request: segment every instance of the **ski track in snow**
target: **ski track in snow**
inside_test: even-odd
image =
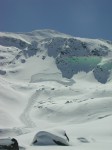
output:
[[[39,97],[42,92],[41,90],[36,90],[32,95],[28,101],[28,103],[26,107],[20,117],[21,121],[25,124],[26,127],[31,128],[36,127],[36,125],[32,120],[30,116],[30,112],[35,103],[37,102]],[[52,79],[48,79],[50,80],[45,79],[41,79],[41,81],[38,79],[40,78],[37,78],[38,82],[41,82],[52,81],[60,84],[66,86],[71,86],[76,82],[72,79],[70,79],[69,82],[67,82],[61,81],[57,79],[58,80]],[[41,75],[44,76],[44,74]]]
[[[30,116],[30,113],[31,109],[37,100],[39,96],[41,93],[41,91],[40,90],[36,90],[32,96],[30,98],[28,102],[27,106],[24,110],[20,117],[21,121],[27,126],[25,127],[31,128],[36,127],[35,123],[33,122]]]

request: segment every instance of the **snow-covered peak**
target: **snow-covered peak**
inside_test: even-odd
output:
[[[43,38],[47,38],[60,37],[73,37],[71,36],[66,34],[53,30],[47,29],[43,29],[45,30],[35,30],[31,32],[32,34],[43,37]]]

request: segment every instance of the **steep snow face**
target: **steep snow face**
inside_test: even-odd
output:
[[[48,74],[50,72],[57,73],[55,72],[61,73],[63,77],[71,79],[75,73],[76,74],[79,72],[83,71],[87,73],[91,71],[93,72],[94,76],[98,81],[102,83],[106,83],[110,77],[111,72],[112,68],[112,61],[110,55],[112,55],[112,43],[108,41],[93,39],[76,38],[57,32],[53,30],[35,30],[37,31],[30,32],[25,34],[21,33],[16,34],[12,33],[0,33],[0,63],[1,67],[0,72],[1,75],[9,76],[9,78],[13,74],[15,74],[20,77],[23,73],[27,72],[26,80],[30,81],[32,76],[32,75],[45,72],[45,70]],[[47,63],[51,63],[49,65],[55,66],[48,69]],[[31,68],[31,69],[28,67],[29,63]],[[41,63],[41,71],[39,68]]]

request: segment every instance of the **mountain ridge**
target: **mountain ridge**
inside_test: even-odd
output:
[[[8,65],[13,64],[13,67],[17,62],[26,63],[27,58],[38,56],[38,59],[40,54],[42,58],[42,60],[44,60],[49,57],[49,59],[54,58],[55,63],[57,68],[59,71],[57,72],[61,72],[63,77],[71,79],[75,73],[76,74],[81,71],[90,72],[88,71],[93,71],[93,73],[95,77],[98,81],[102,83],[106,83],[110,77],[112,68],[111,65],[112,63],[110,55],[112,55],[112,43],[108,41],[96,39],[76,38],[53,30],[44,29],[46,30],[37,30],[27,33],[23,34],[17,33],[0,33],[1,57],[0,55],[1,61],[2,64],[4,60],[7,61],[7,58],[3,55],[8,55],[8,48],[10,52],[10,57],[13,56],[12,60],[8,62]],[[2,68],[0,71],[0,74],[3,75],[7,72],[5,68],[1,64]],[[102,63],[106,58],[106,64],[102,65]],[[16,55],[14,56],[14,51]],[[12,71],[9,72],[13,72],[13,69]]]

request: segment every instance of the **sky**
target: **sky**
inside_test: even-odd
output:
[[[110,40],[112,41],[112,0],[0,0],[0,31],[3,32],[28,32],[39,29],[51,29],[78,37],[95,38],[100,38]]]

